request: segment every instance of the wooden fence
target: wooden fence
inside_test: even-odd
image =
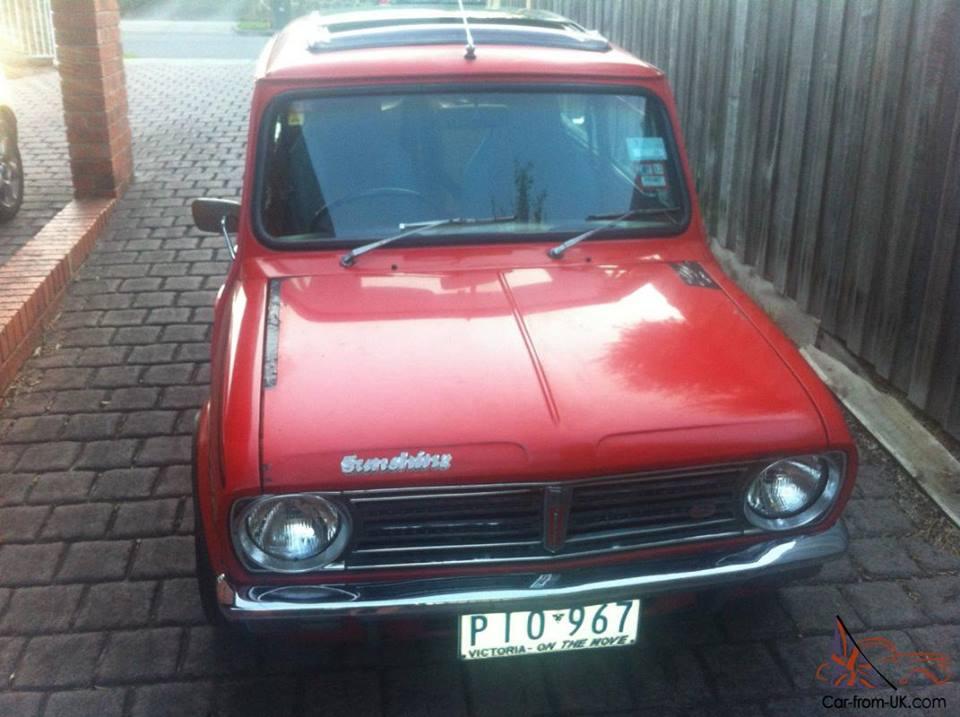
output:
[[[532,6],[557,11],[607,35],[615,42],[666,70],[675,93],[707,226],[712,235],[822,321],[822,326],[954,436],[960,437],[960,4],[956,0],[534,0]]]

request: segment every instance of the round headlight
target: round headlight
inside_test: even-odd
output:
[[[322,567],[339,557],[345,547],[349,532],[348,514],[326,498],[312,495],[295,495],[263,498],[252,502],[242,509],[234,525],[234,534],[243,556],[258,567],[281,572],[302,572]]]
[[[833,503],[838,493],[843,471],[843,459],[842,454],[800,456],[776,461],[759,472],[748,487],[745,497],[745,512],[749,521],[759,527],[771,530],[785,530],[801,526],[820,518]]]

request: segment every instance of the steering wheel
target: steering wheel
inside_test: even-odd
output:
[[[323,205],[315,212],[310,222],[309,231],[313,232],[317,230],[318,221],[333,208],[350,204],[357,201],[382,196],[393,196],[408,197],[418,201],[434,210],[435,208],[430,200],[421,192],[405,188],[384,186],[358,191],[344,196]]]

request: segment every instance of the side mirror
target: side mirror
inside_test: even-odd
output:
[[[192,213],[195,224],[202,232],[221,233],[224,227],[221,222],[226,218],[226,231],[231,232],[236,232],[238,227],[240,211],[240,203],[232,200],[212,198],[200,198],[193,201],[192,206]]]
[[[193,201],[192,206],[192,214],[196,227],[202,231],[222,234],[231,258],[236,256],[236,247],[228,234],[238,231],[241,204],[232,200],[212,198],[200,198]]]

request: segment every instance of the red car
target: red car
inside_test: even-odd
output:
[[[848,540],[838,518],[853,488],[857,453],[836,402],[788,340],[721,270],[709,251],[668,83],[661,72],[563,17],[534,11],[388,10],[299,19],[271,41],[260,62],[254,95],[242,203],[201,198],[193,208],[200,229],[222,232],[235,257],[215,308],[210,399],[200,413],[196,439],[197,557],[200,589],[211,620],[249,625],[330,626],[358,619],[434,618],[460,630],[462,657],[475,658],[629,644],[636,639],[639,615],[665,596],[803,572],[844,552]]]

